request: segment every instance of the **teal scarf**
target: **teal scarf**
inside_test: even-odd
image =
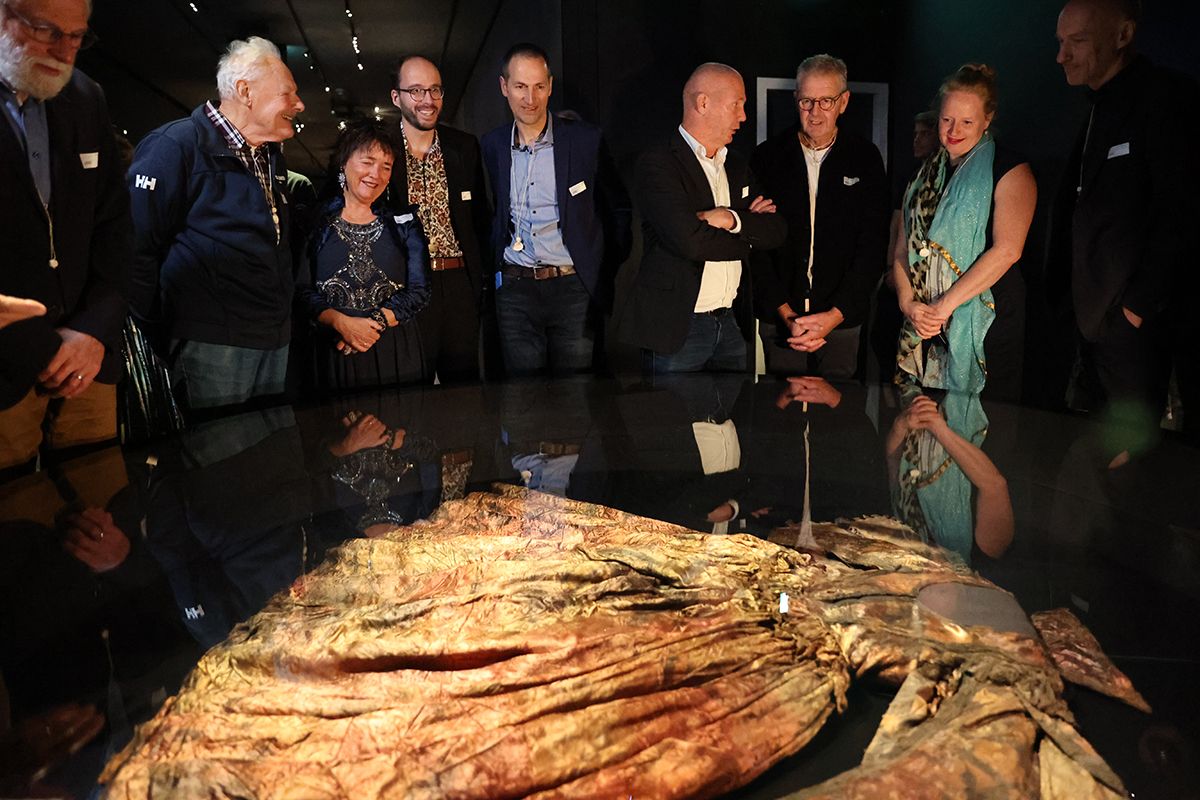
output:
[[[970,151],[947,181],[948,155],[944,148],[925,162],[905,193],[905,224],[908,235],[908,273],[917,301],[928,303],[936,300],[970,267],[984,250],[993,194],[993,168],[995,145],[990,133],[985,133],[979,143]],[[902,329],[897,357],[897,382],[967,392],[981,392],[986,381],[986,362],[983,350],[983,340],[996,315],[990,288],[957,308],[948,321],[943,337],[923,341],[907,318]]]
[[[974,487],[963,471],[927,429],[908,432],[902,446],[899,473],[892,496],[894,511],[899,518],[919,533],[923,541],[938,545],[957,554],[969,565],[974,541],[975,513],[973,498]],[[948,393],[941,404],[942,413],[951,428],[975,447],[981,447],[987,435],[988,419],[977,394]]]

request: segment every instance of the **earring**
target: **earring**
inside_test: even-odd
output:
[[[347,179],[344,171],[339,171],[337,180],[339,185],[342,190],[345,190],[347,183]]]

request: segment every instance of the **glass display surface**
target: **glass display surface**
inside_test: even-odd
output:
[[[938,556],[963,574],[973,570],[996,587],[934,582],[916,595],[912,626],[979,627],[1035,639],[1036,612],[1068,608],[1153,709],[1149,714],[1070,682],[1063,692],[1078,729],[1137,798],[1195,796],[1200,694],[1200,452],[1170,436],[1122,466],[1109,468],[1109,431],[1095,420],[938,393],[902,400],[891,387],[833,384],[814,378],[752,380],[740,375],[694,375],[655,380],[557,379],[349,395],[317,404],[269,407],[198,424],[175,436],[136,445],[91,448],[0,485],[0,708],[12,722],[0,761],[4,797],[29,784],[53,796],[89,797],[102,768],[172,696],[205,652],[353,540],[372,538],[429,517],[443,504],[503,484],[600,505],[710,534],[751,536],[813,551],[824,550],[821,523],[877,515],[896,518],[898,536],[940,548]],[[855,678],[847,688],[845,710],[833,712],[813,740],[728,796],[778,799],[857,767],[898,689],[886,682]]]

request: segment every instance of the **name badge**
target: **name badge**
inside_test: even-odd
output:
[[[81,164],[83,169],[94,169],[98,167],[99,161],[99,157],[98,152],[85,152],[79,154]]]
[[[471,201],[472,197],[471,191],[462,191],[461,194],[461,201]]]
[[[741,198],[745,199],[749,197],[749,186],[743,186],[741,192]]]
[[[843,176],[843,182],[845,186],[852,186],[856,184],[860,181],[860,177],[855,177]]]
[[[585,181],[581,181],[569,187],[569,192],[571,196],[576,196],[583,192],[587,189]]]
[[[1130,152],[1130,142],[1126,142],[1114,146],[1109,149],[1107,157],[1109,159],[1128,155]]]
[[[414,216],[410,213],[400,215],[398,216],[394,216],[394,222],[397,224],[403,224],[412,221],[413,217]]]

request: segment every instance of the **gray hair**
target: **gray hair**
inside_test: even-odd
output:
[[[240,80],[250,81],[256,78],[271,60],[282,61],[281,53],[274,44],[262,37],[252,36],[245,40],[235,40],[230,43],[218,63],[216,80],[218,92],[221,99],[230,99],[236,97],[236,83]]]
[[[848,86],[848,72],[846,64],[842,59],[834,57],[828,54],[817,54],[804,59],[797,68],[796,77],[797,89],[804,76],[811,74],[837,75],[841,80],[844,91]]]

